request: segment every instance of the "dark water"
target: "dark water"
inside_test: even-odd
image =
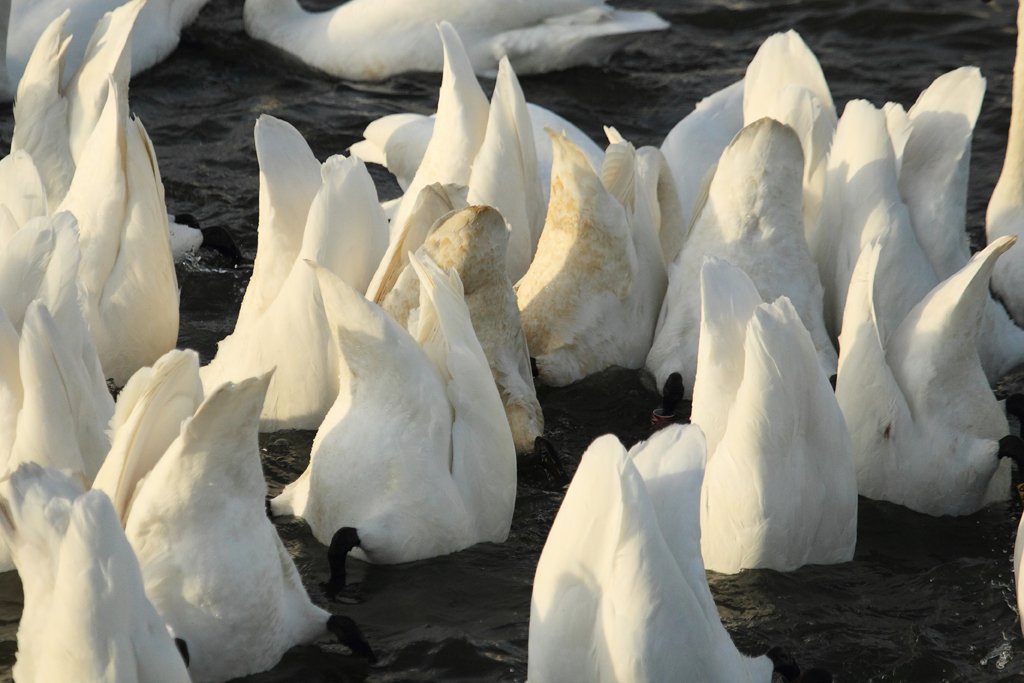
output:
[[[647,3],[672,23],[671,31],[638,42],[606,69],[581,69],[521,79],[527,98],[568,117],[597,139],[607,123],[637,144],[656,144],[698,99],[740,78],[760,42],[772,32],[796,27],[819,57],[839,108],[851,98],[909,103],[939,74],[965,64],[980,65],[990,85],[975,137],[968,222],[974,244],[981,244],[984,208],[1000,167],[1008,122],[1015,4],[974,0],[833,2],[829,1],[655,0]],[[786,575],[766,570],[708,577],[723,619],[741,648],[754,653],[774,644],[785,646],[803,662],[831,668],[841,681],[1024,681],[1024,642],[1014,604],[1011,550],[1019,507],[1008,502],[963,519],[936,519],[862,499],[856,559],[848,565],[806,568]],[[203,223],[228,227],[250,257],[255,253],[258,179],[251,127],[262,112],[286,119],[303,132],[319,159],[346,150],[369,121],[390,112],[434,110],[438,75],[404,75],[379,84],[345,84],[320,74],[243,35],[240,0],[212,0],[170,60],[132,81],[131,102],[156,144],[170,211],[195,213]],[[295,648],[276,669],[247,681],[525,680],[531,584],[536,561],[561,498],[538,472],[526,471],[521,482],[510,540],[501,546],[484,544],[451,556],[399,566],[375,566],[349,561],[352,594],[329,608],[354,616],[382,658],[372,670],[331,644]],[[654,396],[637,372],[612,371],[569,388],[541,391],[551,438],[574,464],[593,437],[610,430],[629,442],[642,437]],[[200,262],[181,271],[182,323],[179,345],[197,348],[207,360],[231,328],[250,271]],[[269,486],[274,493],[306,467],[312,432],[266,434],[263,442]],[[314,600],[325,603],[318,583],[326,579],[325,553],[300,520],[277,520]],[[17,576],[0,574],[0,678],[7,679],[13,658],[21,597]],[[12,121],[9,107],[0,111],[0,150],[9,146]],[[394,196],[398,187],[381,172],[375,176],[382,198]]]

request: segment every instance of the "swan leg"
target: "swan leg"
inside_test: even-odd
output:
[[[175,636],[174,642],[185,664],[186,668],[188,668],[190,664],[190,657],[187,642],[183,639]]]
[[[371,647],[366,641],[361,631],[357,625],[351,618],[340,615],[331,615],[327,622],[327,629],[337,638],[339,643],[346,646],[356,655],[362,657],[372,664],[376,662],[377,658]]]
[[[684,400],[685,390],[681,374],[673,371],[667,378],[662,389],[662,404],[652,412],[650,421],[652,434],[668,425],[679,421],[680,413],[679,409]]]
[[[361,542],[356,529],[351,527],[342,527],[335,532],[328,550],[328,562],[330,570],[330,579],[322,586],[328,598],[332,598],[346,586],[346,559],[348,554],[353,548],[360,546]]]

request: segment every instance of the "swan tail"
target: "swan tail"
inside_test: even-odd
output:
[[[765,115],[765,107],[775,100],[791,86],[808,89],[835,123],[836,117],[835,108],[831,94],[817,58],[796,31],[791,30],[784,33],[776,33],[764,41],[748,66],[744,81],[745,85],[743,109],[744,113],[744,124],[749,124]]]
[[[109,494],[120,519],[127,520],[132,501],[142,481],[151,471],[180,432],[182,421],[193,415],[203,397],[203,388],[199,377],[198,356],[194,351],[172,350],[160,358],[152,367],[142,368],[129,381],[119,395],[111,425],[111,449],[92,486]]]

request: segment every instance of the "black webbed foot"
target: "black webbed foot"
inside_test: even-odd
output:
[[[653,433],[676,421],[679,414],[679,409],[684,399],[685,391],[680,372],[673,372],[667,378],[662,389],[662,404],[652,412],[650,423]]]
[[[186,668],[188,668],[190,664],[190,657],[187,642],[181,638],[175,637],[174,642],[185,664]]]
[[[552,480],[555,485],[559,488],[563,488],[568,485],[570,479],[562,464],[557,450],[549,440],[543,437],[536,437],[534,445],[534,456],[537,462]]]
[[[356,655],[362,657],[372,664],[377,662],[377,658],[371,647],[366,641],[360,629],[352,619],[341,615],[331,615],[327,622],[327,629],[337,638],[338,642],[346,646]]]
[[[361,542],[356,529],[351,527],[342,527],[335,532],[328,550],[328,562],[330,570],[330,578],[322,587],[327,597],[333,599],[338,592],[345,588],[346,582],[346,568],[345,564],[348,553],[355,547],[360,546]]]

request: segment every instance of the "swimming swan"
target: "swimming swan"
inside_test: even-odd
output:
[[[616,10],[599,0],[529,0],[512,4],[497,1],[452,3],[441,0],[428,0],[411,5],[400,0],[352,0],[331,10],[314,13],[306,11],[294,0],[246,0],[244,7],[245,29],[250,35],[292,54],[311,66],[339,77],[354,80],[380,80],[405,71],[441,71],[442,65],[435,25],[443,20],[450,22],[465,39],[475,72],[493,75],[501,58],[508,56],[519,74],[531,74],[577,66],[603,64],[611,54],[642,32],[667,29],[668,24],[652,12]]]
[[[543,435],[544,422],[541,407],[536,396],[528,351],[513,287],[505,268],[509,233],[502,215],[493,207],[473,206],[452,213],[442,219],[416,253],[428,257],[443,269],[455,269],[463,284],[465,301],[478,339],[486,357],[501,397],[518,453],[527,453],[533,450],[536,438]],[[420,297],[419,278],[411,263],[401,274],[381,306],[407,329],[415,330],[417,326],[411,319],[418,318]]]
[[[104,23],[103,15],[129,3],[122,0],[0,0],[0,18],[4,17],[4,10],[9,10],[9,26],[0,25],[0,36],[7,36],[6,51],[0,51],[0,56],[6,53],[6,72],[11,88],[5,100],[0,88],[0,101],[10,101],[25,71],[29,57],[38,40],[52,21],[63,13],[67,14],[65,24],[70,41],[64,48],[64,67],[68,73],[74,73],[86,59],[87,46],[96,26]],[[133,75],[149,68],[166,58],[178,45],[181,30],[192,23],[208,0],[147,0],[132,31],[130,71]]]
[[[0,484],[0,535],[11,548],[24,589],[24,608],[18,628],[18,654],[11,673],[20,683],[40,683],[63,680],[101,683],[142,683],[146,681],[185,683],[191,680],[182,656],[163,621],[145,594],[139,565],[107,497],[99,491],[84,492],[67,475],[32,464],[24,464]]]
[[[700,339],[691,420],[707,434],[708,461],[702,490],[701,545],[706,568],[730,574],[757,566],[788,572],[806,564],[830,564],[852,560],[856,541],[857,515],[857,487],[850,439],[843,416],[810,337],[791,303],[784,296],[765,304],[749,276],[725,261],[708,257],[702,265]]]
[[[586,451],[551,528],[534,576],[530,615],[528,677],[536,683],[571,680],[647,682],[677,680],[684,671],[686,680],[725,683],[750,682],[768,683],[773,680],[773,663],[767,656],[749,658],[738,651],[723,626],[707,583],[701,552],[701,487],[704,476],[705,446],[701,431],[695,426],[671,425],[627,452],[614,436],[606,435],[594,441]]]
[[[889,293],[901,289],[907,243],[891,228],[866,247],[858,260],[847,299],[840,342],[841,355],[835,392],[852,437],[859,492],[866,497],[891,501],[930,515],[967,515],[990,503],[1008,497],[1010,464],[1000,459],[1000,440],[1010,433],[1005,413],[989,387],[977,352],[977,339],[988,293],[987,284],[997,258],[1014,244],[1015,237],[1001,237],[971,259],[965,267],[936,286],[900,320],[882,314]],[[949,404],[950,396],[956,396],[956,405]]]
[[[344,557],[352,548],[358,558],[377,563],[397,563],[452,553],[482,541],[503,542],[508,534],[515,500],[516,462],[512,435],[484,353],[475,334],[457,275],[442,273],[434,264],[411,257],[420,280],[421,301],[416,339],[383,311],[322,267],[314,266],[342,353],[339,395],[316,435],[307,469],[270,503],[274,514],[295,514],[305,518],[317,540],[330,545],[331,587],[344,586]]]
[[[331,615],[310,602],[293,563],[265,512],[266,487],[259,458],[258,429],[261,406],[270,374],[220,386],[204,397],[195,352],[174,350],[132,377],[118,401],[118,411],[112,424],[115,445],[95,484],[110,494],[140,564],[148,596],[174,633],[188,641],[192,679],[198,682],[227,680],[272,668],[289,648],[332,633],[361,656],[373,656],[352,620]]]

